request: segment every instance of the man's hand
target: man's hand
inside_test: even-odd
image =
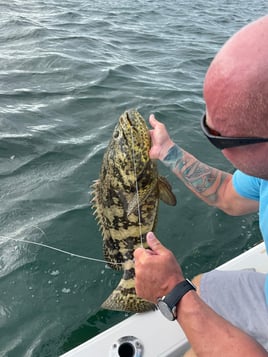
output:
[[[151,249],[137,248],[134,253],[135,263],[135,286],[137,295],[149,301],[156,303],[158,298],[164,296],[168,293],[180,282],[184,279],[181,268],[180,267],[171,251],[164,247],[151,231],[147,235],[147,243]]]
[[[152,142],[152,146],[149,154],[151,159],[156,159],[163,160],[166,156],[168,152],[168,151],[174,144],[175,143],[171,140],[169,135],[164,124],[156,120],[155,116],[152,113],[149,118],[149,121],[153,129],[149,131],[151,136]]]

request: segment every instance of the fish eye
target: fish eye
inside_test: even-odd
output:
[[[119,137],[119,131],[115,131],[113,135],[113,138],[116,139]]]

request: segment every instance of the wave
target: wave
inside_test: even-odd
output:
[[[47,249],[40,247],[36,248],[36,244],[32,250],[29,241],[44,243],[51,238],[47,236],[45,227],[54,225],[54,222],[64,221],[72,216],[81,214],[81,212],[89,212],[89,203],[73,206],[68,208],[52,207],[51,212],[43,210],[36,212],[36,216],[29,222],[17,222],[11,226],[5,227],[5,233],[0,235],[0,278],[10,276],[13,274],[17,274],[17,270],[18,270],[27,265],[36,261],[36,251],[42,249]],[[10,203],[9,206],[11,213],[15,203]],[[60,247],[68,251],[68,247],[62,247],[62,242]],[[57,244],[49,243],[56,247]],[[40,228],[44,226],[44,230]],[[23,243],[24,239],[27,242]]]

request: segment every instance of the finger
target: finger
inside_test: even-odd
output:
[[[149,134],[151,138],[151,146],[153,146],[154,142],[154,129],[150,129],[152,130],[149,130]]]
[[[154,115],[155,114],[151,114],[149,117],[149,122],[154,129],[155,127],[158,123],[159,123],[156,119]]]
[[[137,248],[134,252],[134,259],[137,260],[145,251],[145,249],[141,247]]]
[[[147,255],[156,255],[158,254],[150,249],[146,249],[145,252]]]
[[[165,251],[166,251],[166,249],[160,242],[156,237],[153,232],[149,232],[147,235],[147,242],[149,246],[152,250],[153,253],[161,254],[162,253]]]
[[[154,129],[150,129],[152,130],[149,130],[149,133],[152,139],[153,139]]]

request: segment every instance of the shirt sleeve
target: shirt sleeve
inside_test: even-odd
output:
[[[260,187],[260,179],[252,176],[250,176],[238,170],[233,174],[232,182],[235,189],[237,193],[243,197],[259,201]]]

